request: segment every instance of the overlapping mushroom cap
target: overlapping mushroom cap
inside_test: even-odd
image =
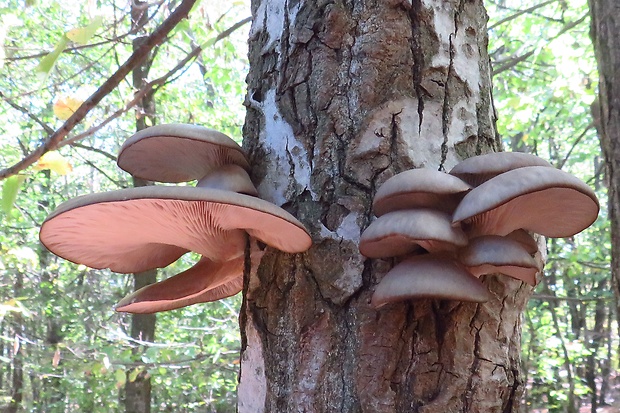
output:
[[[533,256],[538,252],[536,242],[527,231],[550,237],[565,237],[574,235],[591,225],[598,215],[599,205],[594,192],[580,180],[551,166],[548,162],[533,155],[518,153],[494,153],[470,158],[453,168],[449,175],[441,172],[424,170],[407,171],[390,178],[377,192],[373,207],[378,218],[361,234],[360,253],[370,258],[403,257],[403,261],[386,274],[377,286],[371,303],[377,307],[393,301],[417,298],[433,298],[480,302],[489,296],[480,293],[480,288],[486,289],[476,277],[487,274],[503,274],[536,286],[536,276],[541,270]],[[446,277],[455,277],[448,282]]]
[[[246,170],[250,168],[242,148],[233,140],[223,133],[197,125],[181,124],[166,124],[154,126],[141,130],[128,139],[121,148],[117,161],[118,166],[122,169],[137,177],[147,180],[168,183],[186,182],[200,179],[223,165],[233,164],[241,167]]]
[[[203,257],[195,266],[164,281],[145,287],[122,300],[116,310],[142,313],[169,310],[200,302],[212,301],[235,294],[242,289],[243,257],[248,235],[268,245],[290,253],[303,252],[311,246],[311,239],[303,225],[286,211],[255,196],[256,190],[244,168],[248,166],[240,147],[228,137],[208,129],[187,125],[166,125],[147,129],[128,140],[119,157],[119,164],[146,179],[161,179],[171,182],[199,179],[198,186],[148,186],[82,196],[64,203],[45,220],[40,231],[40,240],[50,251],[73,262],[100,269],[107,268],[117,272],[132,273],[167,266],[189,251],[200,253]],[[190,152],[205,157],[202,163],[192,157],[186,162],[179,158],[174,165],[167,162],[161,151],[179,157]],[[180,147],[189,143],[189,149]],[[157,164],[142,166],[151,162]]]

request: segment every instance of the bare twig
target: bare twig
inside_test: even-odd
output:
[[[510,69],[520,63],[526,60],[534,54],[537,50],[537,48],[533,48],[533,49],[520,56],[515,57],[510,59],[503,64],[497,68],[493,67],[493,76]],[[580,24],[585,21],[589,14],[585,13],[583,16],[576,20],[568,23],[555,35],[546,40],[546,44],[552,43],[551,42]]]
[[[144,42],[111,77],[107,79],[100,88],[84,102],[63,125],[60,129],[56,130],[44,143],[17,163],[0,171],[0,180],[16,174],[34,163],[44,154],[49,151],[57,148],[59,144],[79,122],[81,122],[91,109],[93,108],[119,84],[131,70],[139,64],[145,59],[152,48],[159,44],[182,19],[186,17],[194,4],[196,0],[184,0],[175,10]]]
[[[80,140],[92,135],[117,118],[131,109],[141,101],[143,97],[155,89],[165,84],[169,78],[202,52],[202,47],[198,46],[191,50],[185,58],[178,62],[176,66],[160,77],[145,84],[139,91],[135,93],[133,99],[122,108],[116,111],[109,117],[99,124],[91,128],[84,132],[70,138],[65,139],[58,144],[56,148],[60,148],[67,145],[71,145]],[[232,26],[218,35],[215,40],[214,44],[230,35],[230,34],[250,21],[252,18],[246,18]]]
[[[581,302],[602,301],[610,301],[614,299],[614,297],[574,297],[560,296],[540,294],[531,295],[531,299],[546,301],[568,301]]]
[[[534,11],[539,8],[543,7],[549,4],[556,2],[558,0],[548,0],[548,1],[535,5],[527,9],[521,10],[515,13],[500,20],[487,28],[491,30],[498,26],[508,22],[524,14],[530,13]]]
[[[26,115],[42,127],[45,131],[50,136],[54,133],[54,129],[52,128],[35,115],[31,113],[28,109],[14,102],[9,98],[5,96],[1,91],[0,93],[0,98],[4,99],[10,106]]]

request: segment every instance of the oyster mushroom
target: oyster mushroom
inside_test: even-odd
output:
[[[421,298],[427,298],[477,302],[485,302],[490,298],[490,294],[484,285],[455,260],[442,254],[427,254],[406,258],[389,271],[377,285],[370,304],[376,308],[393,302]]]
[[[226,135],[217,131],[196,125],[182,124],[165,124],[154,126],[141,130],[128,139],[121,148],[117,161],[119,167],[137,177],[147,180],[168,183],[177,183],[198,180],[224,165],[237,165],[246,170],[250,168],[242,149],[236,142]]]
[[[256,197],[256,190],[245,170],[249,167],[240,146],[224,135],[208,129],[189,125],[160,125],[140,132],[128,140],[119,156],[119,166],[145,179],[177,182],[198,179],[197,187],[181,186],[152,186],[127,189],[79,197],[64,203],[45,220],[40,231],[40,240],[51,252],[73,262],[100,269],[106,268],[123,273],[140,272],[169,265],[187,252],[193,251],[202,255],[201,260],[193,267],[164,281],[145,287],[122,300],[117,307],[119,311],[154,312],[222,298],[241,291],[243,267],[242,263],[248,234],[268,245],[290,253],[303,252],[311,246],[311,239],[303,225],[283,209]]]
[[[175,309],[198,303],[216,301],[237,294],[242,288],[244,279],[238,275],[243,273],[244,257],[241,256],[225,262],[218,262],[202,257],[193,267],[163,281],[143,287],[122,299],[115,307],[116,311],[136,313],[152,313]]]
[[[410,253],[418,252],[423,249],[429,252],[446,251],[453,251],[466,245],[468,241],[464,232],[460,228],[451,226],[451,218],[447,213],[429,209],[417,208],[390,212],[379,217],[368,226],[361,235],[359,247],[361,253],[365,256],[371,258],[382,258],[398,256]]]
[[[525,167],[534,166],[553,167],[550,163],[543,159],[532,154],[517,152],[494,152],[465,159],[454,167],[449,174],[459,178],[470,185],[475,187],[488,180],[496,176],[511,170]]]
[[[488,235],[473,239],[469,244],[458,252],[458,261],[463,264],[471,274],[477,277],[488,274],[500,273],[525,282],[533,286],[536,286],[536,275],[540,270],[537,263],[524,246],[519,242],[510,238],[492,235]]]
[[[595,221],[598,215],[599,203],[592,189],[577,178],[558,169],[540,166],[532,166],[512,170],[501,174],[483,183],[468,193],[463,199],[455,211],[453,217],[453,225],[462,225],[470,237],[485,235],[506,235],[518,229],[524,229],[549,237],[569,237],[585,229]]]
[[[390,178],[378,189],[373,202],[373,210],[378,217],[392,211],[415,208],[430,208],[445,212],[452,213],[456,206],[471,187],[460,179],[439,171],[421,168],[402,172]]]

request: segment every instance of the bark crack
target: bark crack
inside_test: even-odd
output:
[[[448,71],[445,85],[442,115],[442,125],[443,141],[441,147],[441,158],[438,170],[441,171],[445,171],[444,165],[446,161],[449,148],[448,146],[449,138],[449,128],[452,111],[450,99],[450,80],[454,74],[454,68],[455,48],[453,42],[453,40],[456,35],[456,27],[455,29],[455,33],[450,34],[449,39],[449,55],[450,53]]]

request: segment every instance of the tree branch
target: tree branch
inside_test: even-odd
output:
[[[188,15],[196,0],[184,0],[174,11],[144,42],[126,61],[117,71],[100,86],[98,90],[83,103],[63,125],[60,129],[56,130],[43,144],[13,166],[0,170],[0,180],[16,174],[36,162],[46,152],[56,149],[60,143],[78,123],[82,121],[87,114],[124,79],[129,72],[146,58],[151,49],[162,42],[168,34],[180,21]]]
[[[517,12],[502,19],[488,27],[488,30],[491,30],[500,25],[510,21],[524,14],[533,12],[537,9],[545,6],[552,3],[556,2],[558,0],[551,0],[535,5],[527,9],[521,10]]]
[[[178,62],[176,66],[160,77],[147,83],[138,91],[134,95],[133,99],[129,102],[123,108],[119,109],[99,124],[78,135],[65,139],[57,144],[56,149],[69,145],[74,145],[74,143],[97,132],[113,120],[117,118],[131,109],[146,95],[152,91],[157,89],[167,83],[167,80],[179,70],[183,68],[187,63],[200,54],[204,49],[200,46],[196,46],[182,60]],[[214,44],[230,35],[230,34],[250,21],[250,16],[237,23],[221,33],[215,39]]]

